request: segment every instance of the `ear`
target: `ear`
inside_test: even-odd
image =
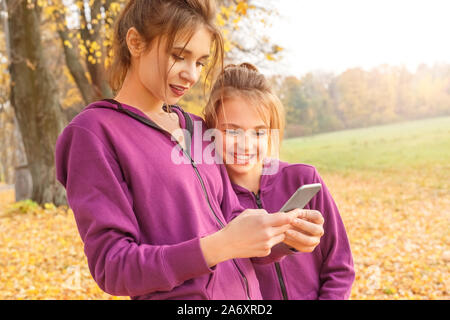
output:
[[[128,48],[132,57],[139,57],[140,55],[143,51],[145,47],[145,44],[140,34],[139,33],[136,29],[136,28],[133,27],[128,30],[126,37],[126,40]]]

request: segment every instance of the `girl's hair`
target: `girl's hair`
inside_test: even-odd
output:
[[[222,106],[227,99],[238,97],[244,99],[247,103],[244,107],[254,107],[257,111],[269,129],[271,134],[278,131],[278,141],[273,141],[276,137],[272,135],[269,140],[269,150],[278,152],[280,150],[271,150],[272,143],[276,143],[279,147],[283,138],[285,123],[285,111],[283,105],[277,96],[273,92],[269,83],[263,74],[259,73],[258,69],[253,65],[249,63],[243,63],[239,65],[230,64],[226,66],[222,72],[217,78],[211,92],[209,100],[204,110],[204,116],[206,123],[209,128],[213,128],[217,126],[218,118],[218,113],[221,111],[226,119],[225,109]]]
[[[113,60],[109,72],[109,82],[111,87],[114,91],[118,91],[122,86],[128,70],[131,65],[131,55],[127,46],[126,37],[129,29],[133,27],[136,29],[145,42],[145,49],[149,50],[153,40],[158,39],[158,47],[161,41],[161,36],[166,36],[166,51],[169,52],[173,46],[176,37],[182,35],[183,39],[187,39],[186,44],[193,35],[199,26],[205,26],[212,34],[213,52],[210,63],[206,71],[206,79],[208,79],[219,62],[222,69],[224,50],[223,39],[220,31],[215,24],[216,14],[216,8],[214,0],[132,0],[127,3],[116,21],[115,25],[113,43]]]

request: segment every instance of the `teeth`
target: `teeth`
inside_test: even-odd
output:
[[[250,159],[254,157],[254,155],[247,156],[241,155],[236,155],[236,159],[240,160],[244,160],[245,161]]]
[[[177,85],[173,85],[171,86],[180,91],[183,91],[185,89],[183,87],[175,86]]]

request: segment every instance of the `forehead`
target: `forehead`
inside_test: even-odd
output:
[[[218,113],[218,126],[230,126],[230,124],[244,129],[260,127],[266,127],[267,125],[262,115],[261,106],[259,106],[257,100],[239,95],[234,97],[225,99],[223,105],[219,108]]]
[[[203,25],[200,25],[194,28],[187,28],[178,32],[175,37],[172,47],[176,49],[183,49],[188,53],[202,56],[209,55],[211,47],[213,37],[212,32]]]

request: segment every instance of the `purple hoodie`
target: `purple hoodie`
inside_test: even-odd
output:
[[[176,142],[172,140],[169,133],[159,130],[151,120],[139,109],[109,100],[91,104],[72,120],[59,137],[56,146],[56,162],[57,178],[66,189],[68,202],[74,213],[91,274],[102,290],[113,295],[127,295],[135,299],[261,299],[259,285],[250,259],[227,260],[209,269],[201,250],[199,239],[220,230],[234,216],[243,210],[232,189],[224,168],[215,164],[195,163],[186,155],[180,154],[188,163],[176,165],[171,158]],[[194,137],[207,129],[203,121],[200,133],[192,129],[192,121],[201,122],[202,118],[192,115],[188,116],[179,107],[173,107],[180,120],[180,127],[191,130],[193,140],[190,151],[202,152],[209,143]]]
[[[312,253],[295,253],[278,262],[262,265],[254,264],[261,290],[264,299],[298,299],[306,300],[313,299],[348,299],[355,276],[352,257],[349,243],[343,223],[338,210],[332,197],[317,171],[313,166],[301,164],[290,164],[279,161],[277,174],[271,175],[262,175],[260,182],[260,192],[258,196],[237,184],[232,185],[243,207],[248,208],[263,208],[270,212],[277,212],[296,190],[304,184],[321,183],[323,188],[304,208],[318,210],[324,216],[324,233],[319,244]]]

